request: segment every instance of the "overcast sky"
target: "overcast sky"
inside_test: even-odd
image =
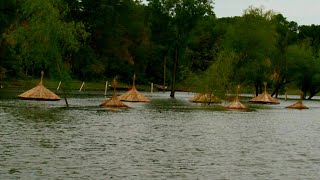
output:
[[[309,25],[313,24],[320,25],[320,0],[215,0],[214,10],[217,17],[219,18],[224,17],[237,16],[241,16],[244,10],[248,8],[251,4],[255,7],[259,7],[263,6],[265,10],[273,10],[282,14],[286,17],[288,21],[294,21],[298,23],[298,25]]]

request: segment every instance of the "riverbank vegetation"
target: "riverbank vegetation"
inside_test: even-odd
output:
[[[273,97],[289,89],[299,89],[304,93],[305,97],[310,99],[320,91],[320,61],[319,57],[320,39],[320,25],[299,25],[295,22],[289,20],[281,14],[261,8],[249,7],[240,17],[217,18],[214,13],[214,0],[150,0],[146,2],[129,0],[118,1],[88,0],[44,0],[40,1],[26,0],[1,1],[0,14],[0,82],[5,82],[9,85],[31,79],[38,79],[42,70],[46,72],[45,77],[51,80],[54,88],[60,80],[74,88],[82,82],[99,82],[99,89],[104,87],[105,81],[117,77],[118,81],[130,86],[134,72],[137,76],[137,83],[148,88],[150,82],[167,86],[173,87],[170,96],[174,98],[176,84],[193,91],[205,91],[223,95],[227,92],[234,92],[236,85],[240,84],[248,90],[253,91],[257,94],[262,92],[264,82],[268,82],[268,87],[272,92]],[[77,85],[71,84],[75,81]]]

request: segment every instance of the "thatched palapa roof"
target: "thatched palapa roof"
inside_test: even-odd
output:
[[[247,106],[244,105],[240,102],[239,97],[240,85],[238,85],[237,88],[237,93],[234,101],[229,104],[226,106],[225,107],[229,109],[247,109]]]
[[[19,95],[18,96],[18,97],[23,99],[38,100],[55,101],[60,100],[60,97],[55,94],[45,87],[43,85],[43,77],[44,73],[42,70],[41,75],[41,79],[38,85],[35,87]]]
[[[113,95],[110,99],[106,100],[101,104],[100,105],[100,106],[107,107],[119,108],[124,107],[128,107],[127,105],[123,103],[118,99],[116,90],[117,84],[116,80],[114,78],[113,83],[114,91]]]
[[[309,108],[305,106],[302,102],[302,100],[298,100],[296,103],[286,107],[286,108],[297,109],[301,110],[304,109],[309,109]]]
[[[286,108],[295,109],[299,109],[300,110],[305,109],[309,109],[309,108],[305,106],[302,102],[303,97],[303,93],[302,92],[300,99],[295,103],[291,105],[286,107]]]
[[[145,97],[144,95],[137,91],[137,90],[135,86],[135,79],[136,77],[134,73],[133,80],[133,84],[132,89],[127,92],[123,94],[118,97],[119,99],[119,100],[123,101],[136,102],[148,102],[152,101],[150,99]]]
[[[220,98],[216,97],[214,94],[210,93],[200,93],[196,94],[190,101],[192,102],[199,103],[220,103],[222,102]]]
[[[266,103],[271,104],[280,104],[278,100],[278,99],[272,97],[268,94],[266,90],[266,85],[268,84],[264,83],[265,88],[263,93],[251,99],[250,102],[259,103],[268,104]]]

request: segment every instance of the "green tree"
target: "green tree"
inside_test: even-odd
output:
[[[179,65],[179,61],[184,55],[186,47],[187,38],[191,30],[195,27],[199,20],[200,20],[206,16],[210,16],[214,14],[213,11],[213,0],[178,0],[174,1],[168,0],[150,0],[149,3],[154,6],[157,6],[152,10],[156,10],[159,15],[170,18],[166,23],[164,27],[169,27],[171,34],[174,39],[169,38],[172,42],[170,46],[166,47],[167,52],[172,52],[172,57],[173,63],[171,85],[171,92],[170,97],[174,97],[175,93],[176,76],[178,69]]]
[[[237,19],[233,25],[229,28],[226,34],[224,44],[225,42],[225,48],[227,51],[237,53],[238,61],[234,64],[236,68],[234,75],[234,80],[239,83],[246,83],[248,84],[253,83],[255,87],[257,96],[262,90],[262,82],[269,80],[270,74],[270,70],[271,62],[270,58],[275,49],[276,39],[276,33],[275,26],[272,24],[271,19],[273,12],[271,11],[264,12],[263,9],[250,7],[250,8],[246,10],[243,16]]]
[[[30,72],[32,75],[43,70],[63,80],[65,84],[70,77],[68,72],[69,68],[69,61],[73,53],[77,51],[81,44],[80,42],[84,40],[88,35],[84,30],[83,25],[78,23],[64,21],[64,15],[66,14],[67,6],[62,1],[54,0],[46,0],[40,1],[26,0],[20,3],[18,19],[8,37],[8,40],[11,44],[15,52],[14,62],[15,66],[13,66],[14,70],[20,72],[24,72],[27,76]],[[64,95],[65,93],[65,85],[63,88]],[[66,103],[68,107],[68,103],[65,96]]]
[[[291,68],[288,68],[290,75],[294,81],[295,85],[303,92],[305,97],[309,95],[308,99],[310,99],[319,92],[320,92],[320,71],[319,67],[320,63],[319,59],[315,58],[313,55],[312,47],[307,43],[301,43],[303,44],[296,45],[292,45],[288,47],[287,60],[288,58],[288,66]]]
[[[272,61],[272,79],[274,83],[274,90],[271,96],[275,95],[277,97],[280,89],[281,90],[287,84],[293,81],[292,75],[289,70],[290,68],[288,62],[287,56],[288,46],[292,45],[297,43],[298,27],[297,23],[292,21],[291,22],[287,21],[285,17],[284,18],[282,14],[278,14],[274,16],[273,15],[272,20],[275,24],[277,33],[277,38],[276,49],[271,59]]]
[[[8,50],[8,45],[7,47],[8,42],[6,40],[7,32],[10,27],[11,24],[15,21],[17,17],[16,13],[18,4],[16,0],[8,1],[3,0],[1,1],[0,2],[0,25],[1,23],[0,30],[0,69],[4,69],[2,71],[3,75],[6,70],[5,68],[8,68],[5,62],[6,61],[7,62],[9,58],[9,54],[5,54]]]

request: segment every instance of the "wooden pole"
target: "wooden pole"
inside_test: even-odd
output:
[[[287,91],[285,91],[285,101],[287,101]]]
[[[151,96],[153,93],[153,83],[151,83]]]
[[[105,87],[105,91],[104,95],[106,96],[108,87],[108,81],[106,81]]]
[[[57,90],[59,90],[60,89],[61,81],[60,81],[58,85]]]
[[[85,82],[83,82],[79,90],[79,92],[83,89],[84,85]]]
[[[164,58],[164,65],[163,69],[164,67],[163,81],[163,88],[164,86],[163,92],[165,92],[165,88],[166,76],[166,55]]]

